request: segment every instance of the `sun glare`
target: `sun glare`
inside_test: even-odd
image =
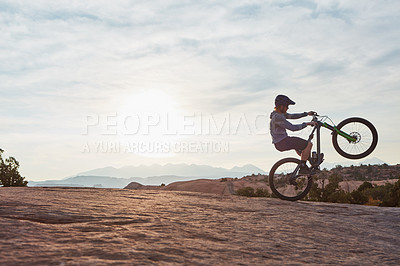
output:
[[[128,128],[135,128],[138,132],[134,134],[124,134],[120,136],[120,140],[126,143],[141,145],[149,149],[144,151],[142,150],[137,152],[138,155],[149,157],[168,157],[173,156],[169,153],[157,148],[167,143],[169,144],[178,141],[178,134],[170,134],[170,128],[175,128],[178,122],[177,119],[180,112],[176,102],[169,94],[161,90],[148,90],[141,93],[133,94],[127,97],[123,102],[119,114],[125,121],[124,125]]]
[[[159,90],[149,90],[138,94],[134,94],[127,97],[124,101],[122,108],[121,113],[125,115],[137,114],[142,115],[146,115],[152,113],[163,114],[176,111],[176,104],[172,97],[163,91]]]

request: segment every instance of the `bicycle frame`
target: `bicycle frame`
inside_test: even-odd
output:
[[[317,155],[317,160],[316,165],[318,166],[322,163],[320,141],[320,130],[322,125],[319,121],[315,121],[317,122],[317,124],[312,131],[308,139],[308,142],[310,142],[314,137],[315,130],[317,133],[317,141],[316,145]]]
[[[316,147],[317,153],[317,162],[314,164],[318,167],[322,162],[321,150],[320,143],[320,135],[321,127],[327,128],[328,129],[332,131],[332,134],[335,133],[343,137],[349,141],[350,143],[355,141],[356,143],[357,139],[346,133],[329,124],[328,123],[319,121],[317,118],[318,115],[314,115],[312,121],[317,123],[317,124],[312,131],[307,141],[311,141],[314,137],[315,130],[317,133],[317,143]]]

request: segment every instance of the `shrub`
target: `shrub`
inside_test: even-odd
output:
[[[270,195],[269,191],[266,189],[261,188],[257,188],[255,194],[256,197],[269,197]]]
[[[327,198],[327,202],[340,203],[351,203],[352,199],[351,194],[345,191],[340,189],[341,190],[335,191],[336,192],[330,194]]]
[[[242,196],[253,197],[269,197],[270,195],[269,191],[267,189],[259,188],[258,187],[255,191],[253,187],[245,187],[241,188],[236,191],[236,195]]]
[[[3,161],[2,154],[5,150],[0,149],[0,185],[2,185],[6,187],[15,186],[27,186],[28,182],[24,180],[25,178],[21,176],[18,170],[19,166],[20,166],[18,161],[13,157],[10,157]]]
[[[242,188],[241,188],[236,191],[236,195],[242,196],[253,197],[254,197],[255,194],[254,189],[255,188],[249,187],[244,187]]]
[[[381,206],[390,207],[400,207],[400,177],[399,179],[391,188],[387,196],[382,202]]]
[[[360,185],[360,186],[357,190],[361,192],[362,191],[366,189],[372,189],[373,187],[373,186],[370,182],[366,182],[366,180],[364,183]]]
[[[351,198],[351,203],[356,204],[365,204],[369,201],[369,197],[366,195],[365,194],[367,193],[362,193],[362,190],[354,190],[351,194],[352,200]]]
[[[313,183],[309,193],[308,194],[306,199],[311,201],[315,201],[319,202],[322,201],[322,191],[324,191],[320,188],[319,188],[317,183]]]

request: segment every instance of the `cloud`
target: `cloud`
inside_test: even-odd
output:
[[[351,114],[362,114],[366,117],[374,117],[378,112],[382,117],[382,125],[391,123],[393,113],[399,113],[398,101],[399,43],[399,3],[395,1],[270,1],[266,2],[237,0],[221,2],[209,1],[115,1],[110,6],[109,1],[73,1],[67,2],[42,0],[38,1],[3,1],[0,5],[0,25],[2,32],[0,43],[0,76],[2,80],[0,99],[2,103],[0,117],[7,125],[8,141],[12,141],[13,134],[21,134],[33,142],[45,136],[59,135],[71,145],[80,137],[74,133],[81,127],[81,116],[90,113],[116,113],[126,98],[149,89],[158,89],[170,94],[184,111],[217,113],[236,112],[268,113],[272,108],[274,96],[280,93],[290,94],[298,103],[293,110],[315,109],[328,114],[339,121]],[[246,147],[247,139],[243,138],[242,146]],[[248,155],[255,150],[249,145]],[[388,111],[381,111],[382,103]],[[27,161],[34,153],[27,153]],[[240,158],[236,153],[231,158]],[[231,164],[240,164],[239,159]]]

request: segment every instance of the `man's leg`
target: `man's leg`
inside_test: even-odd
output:
[[[308,143],[305,149],[302,151],[301,156],[301,161],[305,161],[303,162],[307,161],[310,156],[312,147],[313,146],[311,142],[308,142]]]
[[[301,161],[299,173],[301,175],[308,175],[309,173],[309,169],[306,164],[306,162],[310,156],[311,151],[312,147],[312,143],[310,142],[309,141],[305,149],[302,151],[301,156]]]

